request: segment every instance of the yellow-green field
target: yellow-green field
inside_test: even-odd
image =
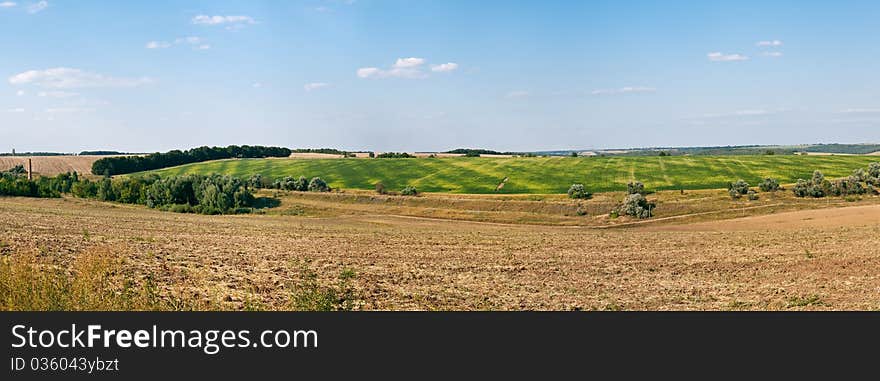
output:
[[[353,189],[373,189],[377,182],[381,182],[390,190],[398,190],[408,185],[416,186],[420,191],[435,192],[480,194],[495,193],[528,193],[541,194],[564,193],[572,183],[583,183],[590,192],[615,191],[625,189],[627,181],[636,180],[644,182],[649,189],[655,190],[724,188],[731,181],[742,179],[756,185],[763,177],[772,177],[783,183],[792,183],[801,178],[809,178],[814,170],[820,170],[829,178],[848,176],[854,169],[867,167],[868,163],[879,161],[874,156],[829,156],[763,155],[759,156],[719,156],[532,158],[430,158],[408,159],[250,159],[226,160],[193,164],[153,171],[161,175],[202,174],[216,173],[244,177],[260,174],[265,177],[276,178],[287,176],[321,177],[334,188]],[[501,189],[496,190],[505,178],[508,179]]]

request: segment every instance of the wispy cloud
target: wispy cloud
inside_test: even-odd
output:
[[[427,75],[420,69],[426,61],[422,58],[412,57],[407,58],[399,58],[390,68],[386,70],[374,67],[361,68],[357,70],[358,77],[366,79],[369,78],[406,78],[410,79],[417,78],[423,78]]]
[[[151,41],[147,43],[145,47],[148,49],[165,49],[171,47],[175,45],[188,45],[192,46],[194,50],[202,50],[209,49],[210,45],[203,43],[204,41],[201,37],[193,36],[189,36],[185,37],[176,38],[173,42],[163,41]]]
[[[170,47],[173,44],[167,43],[169,42],[155,41],[151,41],[147,43],[145,47],[148,49],[162,49]]]
[[[451,63],[447,63],[436,65],[432,65],[431,67],[431,71],[436,72],[449,72],[457,70],[459,66],[457,63],[455,63],[449,62]]]
[[[842,110],[837,113],[846,114],[871,114],[880,113],[880,108],[850,108],[848,109]]]
[[[5,112],[10,113],[21,113],[25,112],[25,109],[23,108],[10,108],[12,109],[8,109],[4,110]]]
[[[784,56],[782,52],[774,51],[772,52],[766,52],[762,53],[763,56],[776,58]]]
[[[49,7],[49,5],[48,1],[38,1],[40,2],[33,3],[27,6],[27,12],[31,14],[35,14],[40,12],[44,10]]]
[[[61,98],[68,98],[75,97],[80,94],[75,92],[59,91],[43,91],[36,94],[40,97]]]
[[[760,41],[756,43],[756,46],[763,47],[778,47],[783,45],[783,42],[779,40],[768,40],[766,41]]]
[[[509,92],[505,95],[505,98],[510,99],[516,99],[528,97],[531,94],[527,91],[523,90],[517,90]]]
[[[321,82],[316,82],[314,83],[309,83],[303,86],[306,91],[312,92],[311,91],[320,89],[325,88],[329,86],[329,84]]]
[[[9,1],[3,1],[5,2],[0,2],[0,8],[9,8],[16,7],[17,5],[17,3]]]
[[[750,59],[747,56],[739,54],[726,54],[719,52],[712,52],[707,54],[707,58],[711,61],[716,62],[727,62],[740,61],[744,61]]]
[[[656,92],[656,88],[651,87],[635,86],[625,87],[614,89],[600,89],[592,91],[592,95],[611,95],[624,94],[647,93],[651,93]]]
[[[25,95],[26,94],[24,90],[19,90],[15,93],[17,94],[15,95],[20,97]]]
[[[59,67],[42,70],[30,70],[9,77],[8,82],[13,85],[25,85],[29,84],[45,88],[65,89],[82,88],[111,87],[135,87],[151,83],[153,81],[149,78],[128,78],[114,77],[72,68]]]
[[[371,78],[405,78],[409,79],[424,78],[428,76],[426,65],[427,61],[423,58],[415,57],[399,58],[387,69],[383,69],[375,67],[365,67],[357,70],[357,76],[364,79]],[[460,66],[456,63],[447,63],[430,66],[430,71],[438,73],[455,71]]]
[[[206,15],[197,15],[192,19],[192,23],[198,25],[207,25],[211,26],[220,25],[226,25],[226,29],[237,29],[242,28],[247,25],[252,25],[257,23],[255,19],[250,16],[240,15],[226,15],[228,16],[216,15],[212,16]]]

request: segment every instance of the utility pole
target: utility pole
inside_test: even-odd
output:
[[[32,173],[33,175],[32,166],[32,159],[30,158],[28,158],[28,166],[27,170],[28,174],[28,179],[29,181],[33,180],[33,178]]]

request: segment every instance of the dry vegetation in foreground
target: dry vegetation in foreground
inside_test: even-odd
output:
[[[211,216],[166,213],[141,207],[75,199],[0,198],[0,254],[3,258],[0,292],[2,309],[150,309],[453,310],[769,310],[832,309],[875,310],[880,308],[880,253],[877,196],[844,205],[861,205],[850,209],[828,209],[847,216],[850,210],[861,210],[862,219],[831,218],[827,224],[814,223],[822,214],[802,218],[800,213],[819,213],[826,209],[750,218],[791,218],[792,224],[759,223],[751,227],[743,219],[709,222],[720,218],[737,217],[739,201],[725,201],[732,209],[716,215],[687,213],[689,200],[717,196],[698,192],[678,194],[654,194],[659,201],[658,218],[647,226],[607,229],[566,226],[511,225],[393,216],[388,214],[460,213],[468,219],[482,215],[504,220],[507,212],[489,211],[497,202],[521,213],[555,215],[566,201],[552,197],[528,204],[530,196],[466,197],[430,196],[391,201],[332,199],[353,194],[330,195],[280,194],[282,202],[277,215]],[[793,209],[810,209],[837,205],[838,200],[804,200]],[[561,216],[588,222],[608,216]],[[776,205],[741,213],[770,212]],[[690,215],[680,219],[662,220],[677,214]],[[602,203],[600,195],[590,202]]]

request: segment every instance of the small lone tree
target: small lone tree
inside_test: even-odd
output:
[[[622,205],[612,211],[612,215],[616,214],[619,215],[626,215],[642,219],[646,219],[653,216],[653,210],[655,209],[656,205],[650,202],[641,194],[636,193],[627,195]]]
[[[401,190],[401,195],[408,196],[417,196],[419,192],[418,191],[416,187],[412,186],[408,186]]]
[[[567,192],[569,198],[576,199],[587,199],[593,196],[592,194],[586,190],[583,184],[572,184]]]
[[[379,194],[386,194],[387,192],[383,183],[380,181],[375,184],[375,191]]]

